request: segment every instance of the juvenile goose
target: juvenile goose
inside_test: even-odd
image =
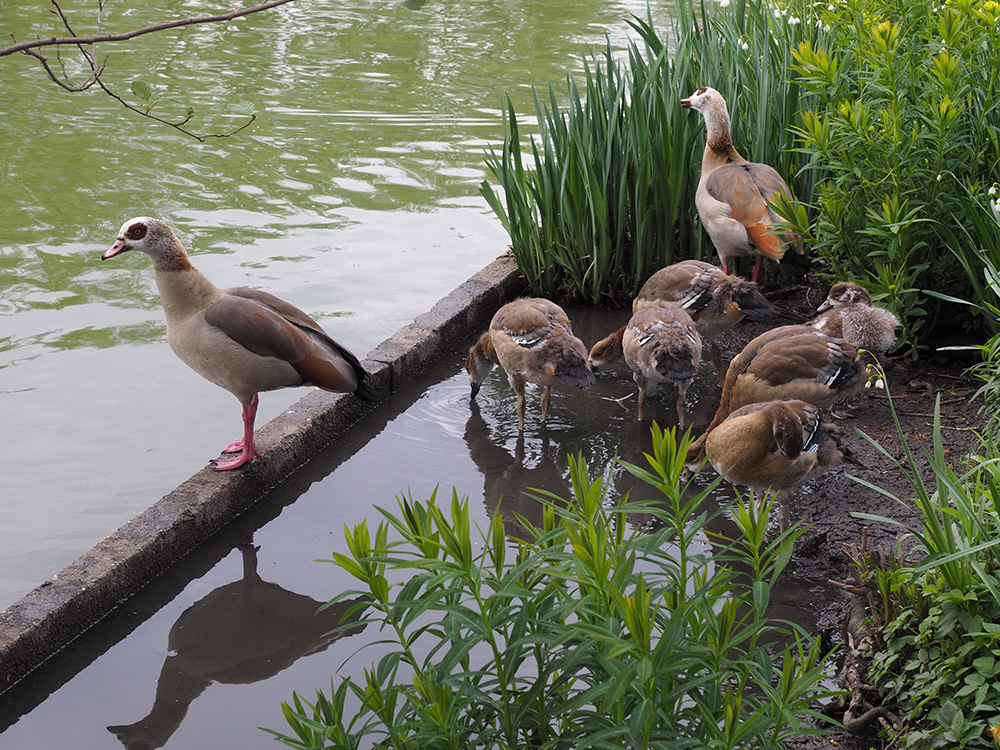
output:
[[[724,379],[725,371],[715,339],[745,317],[754,320],[776,317],[777,311],[759,290],[756,284],[734,276],[729,276],[716,266],[698,260],[685,260],[660,269],[646,281],[633,302],[633,313],[651,305],[670,304],[683,308],[695,323],[702,339],[710,344],[710,349],[720,382]],[[590,354],[591,367],[606,366],[622,355],[622,340],[625,330],[624,326],[592,346]]]
[[[733,484],[744,485],[761,492],[771,491],[779,493],[790,490],[838,465],[846,458],[853,460],[840,446],[835,439],[820,432],[820,408],[801,400],[780,400],[746,405],[730,413],[708,436],[706,447],[709,461],[715,470]]]
[[[596,382],[587,362],[587,351],[582,342],[573,335],[567,314],[556,304],[544,298],[522,298],[502,306],[494,316],[488,329],[470,350],[466,363],[471,385],[471,396],[474,400],[482,383],[495,364],[499,364],[507,374],[511,386],[517,394],[518,429],[523,432],[525,412],[525,383],[530,382],[543,387],[541,398],[541,422],[545,423],[553,385],[557,383],[578,387],[588,387]]]
[[[811,321],[809,325],[827,334],[847,340],[858,349],[865,349],[880,358],[895,344],[896,338],[895,330],[900,324],[896,316],[887,310],[873,305],[869,293],[861,286],[852,282],[838,282],[832,286],[825,302],[817,308],[818,316]]]
[[[216,287],[191,263],[180,241],[166,223],[151,217],[138,217],[125,222],[112,246],[101,256],[104,261],[130,250],[139,250],[150,257],[166,318],[168,340],[173,350],[185,363],[208,380],[233,393],[243,406],[244,437],[226,446],[224,453],[240,452],[238,457],[212,461],[216,470],[232,470],[252,461],[258,455],[254,445],[254,421],[259,401],[258,392],[311,384],[330,391],[353,393],[364,401],[375,400],[375,394],[366,381],[369,376],[353,354],[328,336],[315,321],[299,309],[265,292],[242,287],[222,290]]]
[[[757,281],[764,256],[777,261],[786,273],[801,276],[808,270],[809,264],[801,237],[789,231],[776,229],[776,224],[786,221],[768,206],[779,195],[791,199],[790,190],[778,172],[769,165],[746,161],[732,144],[729,114],[725,100],[719,92],[709,87],[701,87],[688,98],[680,100],[682,107],[695,109],[703,115],[706,124],[707,140],[703,157],[701,174],[696,193],[696,206],[700,217],[720,257],[722,268],[728,273],[729,259],[741,256],[758,255],[751,279]]]
[[[690,469],[696,469],[705,457],[706,441],[714,430],[734,411],[749,404],[781,400],[801,400],[819,407],[827,407],[857,394],[863,389],[866,378],[866,367],[859,359],[857,350],[849,343],[805,325],[791,325],[772,329],[754,339],[730,362],[716,414],[706,430],[689,448],[687,464]]]
[[[638,421],[645,421],[648,399],[655,394],[657,383],[676,382],[678,425],[683,429],[686,413],[686,392],[696,373],[701,354],[702,340],[691,317],[677,305],[646,306],[634,314],[626,326],[623,338],[623,351],[625,359],[632,371],[638,390]]]

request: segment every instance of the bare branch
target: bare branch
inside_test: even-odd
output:
[[[173,122],[151,114],[148,107],[144,110],[129,103],[107,86],[101,78],[107,61],[98,64],[96,57],[97,44],[102,42],[123,41],[146,34],[196,24],[226,21],[280,6],[294,0],[272,0],[226,14],[185,19],[157,24],[119,34],[97,34],[85,37],[77,35],[57,0],[50,0],[55,13],[71,36],[62,38],[56,37],[14,44],[0,49],[0,57],[19,52],[38,60],[49,78],[67,91],[78,92],[96,86],[127,109],[140,115],[173,128],[186,135],[201,141],[211,138],[229,137],[245,129],[256,120],[256,114],[249,112],[247,121],[237,128],[225,133],[197,134],[184,127],[191,118],[190,112],[183,120]],[[77,48],[93,72],[81,83],[73,83],[60,52],[60,45],[73,45]],[[36,48],[46,46],[56,46],[56,55],[62,75],[58,75],[49,62]],[[97,31],[102,30],[105,0],[98,0]],[[89,51],[85,45],[90,45]]]
[[[35,50],[27,50],[23,53],[37,59],[44,69],[50,79],[68,91],[75,92],[83,91],[91,87],[99,78],[104,69],[104,65],[97,66],[93,60],[88,59],[91,65],[92,71],[91,75],[81,83],[77,84],[72,83],[69,79],[68,73],[62,62],[61,56],[58,57],[63,75],[59,77],[50,66],[47,59]]]
[[[230,20],[283,5],[294,0],[271,0],[230,13],[212,16],[189,18],[157,24],[117,34],[99,34],[83,37],[74,36],[66,37],[53,37],[17,43],[0,48],[0,57],[44,46],[95,44],[105,42],[126,41],[145,34],[191,25],[224,21]]]

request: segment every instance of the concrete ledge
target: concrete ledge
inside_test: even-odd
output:
[[[258,430],[257,444],[261,457],[240,471],[220,473],[206,467],[54,576],[0,613],[0,693],[32,671],[263,497],[330,443],[363,418],[372,407],[347,394],[333,394],[317,390],[310,393]],[[369,353],[363,364],[373,377],[373,387],[380,398],[418,381],[427,367],[485,328],[498,307],[524,291],[524,284],[512,256],[506,255],[496,260]]]

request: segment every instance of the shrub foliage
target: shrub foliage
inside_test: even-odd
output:
[[[703,552],[709,514],[703,503],[708,490],[685,493],[679,481],[687,442],[678,450],[674,434],[656,432],[649,468],[627,467],[659,491],[663,502],[607,506],[602,478],[593,479],[581,459],[569,462],[574,496],[571,504],[548,496],[543,524],[513,548],[497,512],[485,534],[474,533],[466,502],[453,497],[449,505],[402,500],[372,534],[364,523],[347,532],[348,554],[334,554],[334,562],[360,581],[369,623],[386,634],[378,646],[384,655],[366,671],[363,684],[344,677],[310,703],[296,694],[283,708],[294,735],[278,737],[292,748],[355,748],[364,740],[385,748],[777,748],[790,734],[802,734],[821,673],[818,647],[791,626],[772,621],[765,613],[771,586],[789,560],[795,533],[767,540],[767,513],[737,502],[731,510],[743,532],[738,540],[719,540],[714,563]]]

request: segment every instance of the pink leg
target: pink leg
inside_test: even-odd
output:
[[[761,269],[763,260],[762,256],[758,256],[758,259],[754,266],[752,270],[751,279],[752,282],[756,283]]]
[[[223,449],[222,453],[241,453],[243,449],[244,442],[245,441],[241,438],[230,443]]]
[[[259,455],[255,449],[254,442],[254,422],[259,402],[259,398],[256,393],[250,403],[243,405],[244,436],[242,440],[235,441],[226,447],[226,452],[232,452],[236,450],[241,450],[240,455],[232,459],[216,459],[212,461],[216,471],[225,471],[235,469],[251,461]]]

